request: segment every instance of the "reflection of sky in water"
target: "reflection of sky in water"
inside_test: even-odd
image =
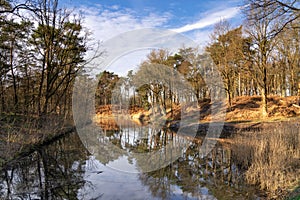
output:
[[[93,157],[92,157],[86,162],[84,178],[87,182],[85,183],[84,187],[79,190],[78,199],[90,199],[95,198],[108,200],[127,199],[133,200],[148,199],[161,199],[153,196],[149,190],[148,186],[144,186],[139,178],[139,174],[135,173],[122,172],[112,168],[113,166],[117,166],[128,167],[128,171],[132,170],[136,172],[134,164],[130,164],[127,157],[124,156],[114,161],[109,163],[109,166],[105,166]],[[171,194],[169,194],[170,199],[176,200],[185,199],[216,199],[211,195],[206,187],[199,187],[199,193],[195,195],[190,194],[192,193],[183,192],[179,186],[171,184],[170,187]]]
[[[97,160],[91,157],[87,162],[86,167],[85,177],[84,178],[87,182],[84,188],[80,189],[80,193],[84,199],[89,199],[98,197],[102,195],[101,199],[110,199],[114,200],[121,199],[153,199],[150,193],[147,188],[141,184],[138,178],[138,174],[129,173],[123,172],[118,171],[102,164]],[[121,158],[113,162],[123,165],[130,165],[128,162],[125,164],[126,157]],[[100,171],[104,171],[102,173],[96,174]]]
[[[111,146],[105,146],[99,151],[104,154],[100,157],[99,154],[92,156],[83,147],[78,137],[74,134],[66,137],[40,150],[43,153],[35,152],[17,161],[15,166],[11,166],[14,170],[4,168],[5,174],[2,174],[0,185],[0,199],[39,199],[43,196],[54,195],[53,198],[58,198],[63,192],[70,199],[74,199],[73,195],[77,196],[79,200],[92,199],[163,199],[169,199],[173,200],[186,199],[216,199],[211,194],[228,199],[238,197],[241,199],[248,197],[256,197],[256,190],[248,185],[240,185],[240,173],[232,158],[232,152],[225,147],[221,145],[216,148],[214,152],[204,159],[199,154],[198,146],[193,146],[181,157],[177,161],[165,168],[147,173],[136,173],[140,170],[138,159],[131,158],[130,151],[134,146],[126,145],[122,146],[124,153],[117,151],[111,159],[107,159],[107,154],[111,153]],[[137,139],[146,137],[152,134],[149,128],[144,127],[143,134],[139,134],[140,128],[122,128],[121,133],[108,134],[106,140],[112,139],[119,146],[120,143],[116,140],[125,138],[125,133],[131,142],[133,142],[133,136]],[[179,136],[174,136],[173,140],[179,140]],[[232,186],[228,186],[228,181],[231,181]],[[106,145],[105,140],[101,145]],[[46,195],[44,191],[50,192]],[[119,170],[126,169],[126,172]],[[181,140],[185,138],[180,136]],[[135,135],[131,133],[135,131]],[[119,134],[123,134],[121,138]],[[10,192],[8,187],[11,187]]]
[[[181,199],[200,200],[198,199],[205,200],[215,200],[217,199],[213,197],[215,196],[210,195],[208,189],[205,187],[199,187],[199,194],[194,196],[190,193],[184,192],[182,190],[179,186],[175,185],[171,185],[171,189],[173,193],[171,196],[171,199],[174,200]]]
[[[117,160],[111,161],[106,165],[111,168],[116,170],[121,169],[126,169],[126,172],[131,173],[137,173],[138,171],[138,170],[135,165],[136,165],[136,164],[135,160],[131,161],[132,162],[131,164],[128,160],[128,157],[126,156],[121,156],[123,157],[119,157]]]
[[[99,199],[161,199],[158,197],[154,197],[148,184],[145,185],[141,179],[141,176],[147,176],[147,174],[139,174],[138,165],[135,159],[130,157],[129,151],[126,146],[126,144],[134,145],[139,140],[147,138],[149,139],[147,143],[149,144],[150,139],[156,131],[154,131],[149,127],[129,127],[127,128],[123,128],[121,132],[116,132],[114,137],[121,139],[121,147],[128,152],[128,155],[122,155],[105,165],[103,164],[93,156],[92,156],[86,161],[84,178],[87,182],[85,183],[84,187],[79,190],[79,197],[82,199],[88,199],[100,197]],[[197,194],[194,194],[183,191],[180,186],[170,183],[170,193],[168,193],[168,199],[215,199],[209,192],[206,187],[199,186]],[[121,170],[126,168],[126,172]],[[159,181],[154,178],[154,182]],[[119,137],[121,133],[123,137]]]

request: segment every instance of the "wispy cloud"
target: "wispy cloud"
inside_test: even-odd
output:
[[[212,25],[218,22],[223,19],[229,19],[235,17],[240,12],[240,8],[238,7],[231,7],[229,8],[223,9],[223,10],[211,13],[206,14],[203,18],[194,23],[185,25],[181,27],[173,29],[173,31],[180,33],[182,33],[195,30],[204,28]]]
[[[135,59],[125,56],[120,56],[123,49],[133,45],[134,41],[136,44],[136,48],[139,49],[140,47],[137,42],[150,44],[148,46],[154,47],[155,42],[161,43],[161,48],[166,48],[166,46],[161,38],[156,38],[151,34],[147,34],[141,35],[141,32],[133,38],[126,38],[123,33],[139,29],[148,28],[161,28],[173,26],[174,28],[174,16],[168,12],[158,12],[151,10],[146,10],[142,13],[138,13],[132,9],[120,6],[109,6],[99,5],[95,4],[93,8],[89,7],[81,7],[77,12],[81,12],[84,17],[84,25],[93,33],[92,37],[99,41],[104,41],[103,48],[106,51],[110,50],[121,51],[119,52],[107,52],[107,57],[105,57],[105,62],[100,59],[97,65],[108,67],[111,60],[116,59],[112,64],[110,70],[123,75],[129,70],[125,66],[131,67],[136,66],[143,58],[144,60],[147,51],[139,50],[138,54],[134,54]],[[223,19],[230,19],[236,17],[239,13],[239,7],[229,7],[215,12],[210,11],[202,15],[203,17],[194,23],[187,24],[181,27],[172,29],[171,30],[181,34],[176,34],[189,39],[200,46],[204,46],[208,39],[213,25]],[[168,39],[169,45],[173,42],[180,45],[178,41],[183,42],[182,38],[178,39],[174,38],[171,43]],[[109,39],[114,38],[114,41]],[[113,57],[117,54],[116,58]],[[123,38],[118,38],[119,36]]]
[[[79,10],[84,17],[84,25],[92,32],[92,36],[95,40],[104,42],[101,47],[105,52],[105,57],[94,60],[91,67],[93,68],[92,74],[98,74],[101,70],[106,69],[120,75],[126,75],[127,71],[133,67],[137,66],[146,56],[150,52],[142,49],[138,50],[133,55],[123,55],[123,53],[127,51],[128,47],[136,46],[136,49],[141,48],[138,42],[146,42],[147,44],[154,40],[152,35],[147,33],[143,35],[141,32],[138,36],[126,37],[126,32],[127,32],[139,29],[150,28],[160,28],[167,24],[172,15],[167,12],[163,13],[157,13],[150,11],[146,11],[142,13],[138,13],[131,9],[117,6],[106,7],[102,5],[95,5],[94,8],[81,7]],[[87,57],[90,56],[88,51]]]
[[[203,29],[199,30],[195,30],[187,34],[185,35],[187,35],[195,41],[199,46],[201,48],[205,47],[208,43],[210,39],[210,35],[212,31],[211,29]]]
[[[93,32],[93,37],[98,40],[104,41],[118,35],[118,34],[133,30],[144,28],[162,28],[167,26],[170,27],[169,23],[172,19],[173,15],[167,12],[161,13],[157,13],[149,11],[145,11],[144,13],[138,13],[131,9],[118,6],[104,7],[106,6],[95,4],[94,8],[86,7],[82,7],[79,9],[81,13],[82,12],[85,19],[85,26]],[[193,23],[187,24],[181,27],[170,29],[173,31],[180,33],[194,32],[193,34],[189,34],[190,36],[197,35],[197,39],[201,39],[198,35],[204,35],[198,32],[213,25],[223,19],[230,19],[236,17],[240,11],[240,7],[228,7],[221,10],[212,12],[210,11],[202,15],[203,17],[197,21]]]
[[[99,5],[92,9],[90,8],[81,7],[80,11],[82,12],[85,19],[85,26],[93,32],[93,37],[98,40],[104,41],[118,35],[118,34],[137,29],[143,28],[147,28],[160,27],[167,23],[171,16],[170,14],[166,12],[161,14],[155,13],[146,13],[142,15],[139,14],[130,9],[126,8],[120,8],[116,6],[109,8],[104,8],[100,5]]]

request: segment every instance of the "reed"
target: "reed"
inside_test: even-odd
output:
[[[293,124],[287,123],[285,124],[281,123],[260,131],[256,131],[244,133],[234,137],[233,150],[233,154],[238,162],[239,165],[246,169],[245,176],[245,180],[250,184],[256,185],[262,190],[266,192],[269,199],[278,199],[285,198],[289,192],[299,186],[300,180],[300,141],[299,128],[297,123]]]

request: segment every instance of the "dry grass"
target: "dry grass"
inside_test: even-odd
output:
[[[300,143],[299,126],[297,123],[293,124],[289,123],[285,124],[281,123],[279,125],[271,130],[266,130],[261,132],[245,133],[235,137],[233,148],[234,155],[239,164],[246,169],[245,178],[248,183],[256,185],[262,190],[266,191],[269,199],[279,199],[284,197],[292,190],[300,184]]]
[[[13,158],[17,154],[23,151],[23,149],[35,144],[42,142],[60,133],[63,128],[71,125],[67,125],[62,117],[54,115],[50,115],[42,117],[29,117],[21,115],[17,115],[5,114],[2,113],[0,116],[0,166],[5,162]]]
[[[240,96],[233,99],[231,109],[227,109],[226,116],[226,121],[230,122],[235,121],[276,121],[280,121],[300,116],[300,106],[297,105],[298,101],[298,97],[296,96],[287,97],[271,96],[268,97],[268,118],[266,119],[262,118],[261,111],[261,96]],[[187,106],[183,112],[189,115],[200,114],[200,122],[207,122],[212,120],[211,111],[211,103],[209,99],[205,99],[198,102],[198,108],[193,106],[189,107]],[[169,108],[166,115],[167,119],[172,120],[180,120],[181,116],[181,105],[174,105],[171,113]],[[112,105],[108,105],[104,106],[100,106],[96,108],[96,115],[100,117],[108,117],[112,116]],[[141,108],[136,107],[128,110],[132,117],[143,115],[148,115],[152,113]],[[127,109],[124,105],[122,109]],[[119,109],[119,106],[116,107]]]

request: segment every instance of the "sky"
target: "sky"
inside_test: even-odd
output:
[[[119,36],[121,34],[130,31],[145,28],[153,28],[170,30],[189,38],[200,46],[204,46],[209,40],[209,36],[212,32],[214,24],[225,18],[234,27],[242,25],[243,17],[239,9],[243,1],[231,0],[178,0],[174,1],[164,0],[62,0],[63,6],[70,8],[74,8],[75,12],[80,12],[84,20],[84,26],[88,28],[93,33],[92,38],[104,42]],[[131,60],[135,59],[134,63],[142,61],[139,57],[124,53],[128,56],[123,56],[123,59]],[[121,56],[119,54],[119,61],[115,59],[114,63],[120,63]],[[112,68],[120,69],[120,67],[116,66]]]

